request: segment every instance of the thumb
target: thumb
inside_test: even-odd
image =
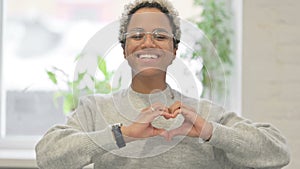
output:
[[[162,134],[166,132],[166,130],[164,129],[153,127],[153,131],[152,136],[164,135],[166,134]]]
[[[187,133],[183,130],[185,129],[181,126],[180,127],[173,129],[169,131],[168,132],[168,141],[171,141],[173,137],[180,135],[184,135]]]
[[[164,139],[168,141],[169,136],[169,132],[166,130],[159,134],[160,136],[164,137]]]

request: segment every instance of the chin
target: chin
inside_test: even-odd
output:
[[[166,73],[166,68],[165,70],[163,69],[151,67],[146,67],[148,68],[144,68],[136,69],[138,70],[134,71],[134,75],[137,76],[137,75],[140,76],[147,76],[149,77],[154,76],[161,75]]]

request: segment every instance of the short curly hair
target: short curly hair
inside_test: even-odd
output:
[[[163,13],[167,15],[170,21],[172,28],[172,32],[174,36],[173,45],[174,43],[174,48],[178,48],[178,45],[180,41],[181,34],[180,25],[180,21],[178,15],[178,13],[171,3],[167,0],[136,0],[126,5],[125,6],[120,21],[119,38],[119,42],[120,42],[123,49],[125,48],[126,39],[125,36],[126,31],[127,33],[127,28],[131,18],[132,14],[133,14],[138,10],[142,8],[156,8],[158,9]]]

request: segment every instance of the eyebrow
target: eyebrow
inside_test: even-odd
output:
[[[157,28],[152,31],[159,31],[169,33],[166,29],[162,28]]]
[[[145,32],[145,29],[138,27],[134,28],[133,28],[129,30],[129,32],[136,31]],[[156,29],[152,30],[152,32],[155,31],[159,31],[169,33],[166,29],[162,28],[154,28]]]
[[[142,28],[136,27],[137,28],[133,28],[128,31],[128,32],[137,31],[146,31]]]

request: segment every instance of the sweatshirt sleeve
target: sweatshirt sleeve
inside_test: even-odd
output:
[[[277,129],[270,124],[264,123],[254,123],[248,120],[238,116],[234,113],[223,113],[219,121],[217,122],[212,122],[213,128],[213,134],[211,138],[208,143],[217,148],[222,150],[225,152],[227,160],[231,161],[233,163],[238,166],[253,168],[280,168],[288,164],[290,160],[290,156],[286,141],[284,137],[280,133]]]
[[[60,169],[81,168],[88,164],[90,164],[93,156],[103,154],[107,150],[117,149],[117,147],[114,141],[112,133],[109,127],[103,127],[103,129],[95,131],[93,126],[94,114],[97,109],[94,109],[93,105],[89,99],[82,99],[79,104],[78,107],[72,115],[68,117],[66,125],[57,125],[51,128],[41,139],[36,146],[36,157],[38,166],[43,169],[52,168]],[[103,126],[107,126],[104,120],[103,121]]]

